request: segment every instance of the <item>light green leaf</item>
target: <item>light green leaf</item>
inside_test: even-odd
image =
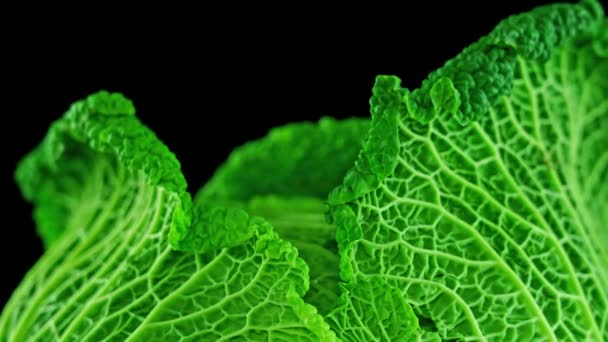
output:
[[[608,58],[597,51],[597,41],[605,42],[606,25],[601,13],[590,11],[589,2],[578,5],[553,5],[506,20],[490,35],[467,49],[443,68],[433,73],[420,89],[411,93],[404,89],[406,105],[398,124],[399,149],[395,166],[374,189],[342,204],[334,203],[332,211],[340,249],[342,279],[353,286],[371,277],[383,279],[391,286],[398,289],[421,321],[423,339],[439,336],[443,339],[515,341],[534,340],[563,341],[608,341],[608,244],[606,222],[608,184]],[[451,79],[463,102],[456,116],[440,109],[430,120],[423,110],[428,110],[429,91],[436,108],[442,108],[447,79]],[[362,331],[370,324],[362,321],[356,331]],[[345,335],[341,326],[335,329],[339,336]]]
[[[369,120],[353,119],[341,121],[325,118],[317,124],[307,123],[297,123],[274,129],[264,138],[247,144],[235,150],[207,184],[197,193],[196,202],[203,206],[220,204],[227,207],[242,209],[252,214],[261,216],[268,220],[283,239],[290,241],[297,249],[310,268],[310,289],[304,297],[305,301],[316,307],[319,313],[325,314],[337,306],[339,291],[338,256],[335,235],[335,226],[326,222],[326,206],[323,199],[353,163],[361,146],[361,142],[369,127]],[[202,224],[198,230],[206,237],[201,240],[213,240],[214,233]]]
[[[417,336],[418,323],[417,318],[409,305],[405,300],[402,293],[396,288],[391,286],[380,277],[372,277],[368,279],[363,279],[349,287],[344,287],[340,305],[337,309],[328,315],[328,319],[334,329],[340,333],[339,337],[345,341],[359,341],[363,342],[382,341],[413,341]]]
[[[309,286],[308,268],[290,243],[280,239],[268,222],[238,209],[191,207],[186,185],[175,158],[161,142],[135,118],[132,106],[122,96],[101,92],[73,105],[63,118],[54,124],[42,144],[20,165],[17,176],[25,196],[35,204],[40,231],[48,247],[44,255],[27,275],[4,309],[0,321],[0,341],[140,341],[241,340],[304,341],[335,340],[335,335],[314,308],[301,300]],[[214,240],[193,242],[181,239],[201,224],[213,231]],[[177,246],[214,252],[202,253],[187,253],[174,250],[169,242],[169,235],[178,231]]]

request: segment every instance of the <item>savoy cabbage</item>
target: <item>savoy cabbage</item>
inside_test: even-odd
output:
[[[0,315],[0,339],[4,341],[326,341],[493,340],[608,341],[608,55],[608,24],[597,1],[586,0],[579,3],[549,5],[504,20],[491,32],[433,73],[414,91],[402,88],[396,76],[379,76],[371,93],[371,120],[353,119],[338,121],[326,117],[316,124],[301,122],[272,130],[267,137],[238,148],[192,200],[175,156],[136,118],[133,104],[120,94],[98,93],[76,103],[53,125],[40,145],[21,162],[15,175],[25,198],[35,204],[34,218],[47,251],[26,276]]]

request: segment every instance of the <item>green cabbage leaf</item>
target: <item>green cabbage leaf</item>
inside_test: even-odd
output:
[[[46,251],[17,288],[0,315],[0,341],[529,341],[608,341],[608,53],[608,23],[597,1],[585,0],[578,3],[546,5],[508,19],[428,76],[418,89],[405,89],[397,76],[377,76],[370,102],[371,119],[323,119],[316,123],[295,123],[273,129],[266,137],[238,147],[193,198],[186,190],[186,183],[175,155],[136,117],[133,104],[118,93],[99,92],[73,104],[63,117],[52,124],[44,140],[18,164],[16,179],[25,198],[34,204],[34,218]]]

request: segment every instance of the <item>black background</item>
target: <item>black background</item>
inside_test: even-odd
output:
[[[247,21],[218,19],[221,24],[205,22],[215,15],[209,12],[198,19],[203,25],[170,24],[161,18],[151,19],[146,25],[127,31],[104,22],[94,34],[79,39],[73,34],[82,29],[79,23],[61,32],[47,32],[54,24],[41,28],[29,37],[5,32],[8,46],[2,54],[9,60],[3,63],[0,78],[4,84],[1,96],[1,129],[0,186],[2,198],[0,244],[1,275],[0,306],[4,304],[27,270],[43,252],[31,218],[31,206],[21,198],[12,176],[17,161],[41,140],[51,122],[59,117],[72,102],[100,89],[122,92],[134,101],[139,116],[177,155],[192,192],[201,186],[233,148],[249,140],[263,136],[269,128],[293,121],[313,120],[329,115],[341,118],[352,116],[367,117],[369,97],[375,74],[392,74],[400,76],[407,87],[416,88],[425,76],[463,48],[491,30],[500,19],[550,1],[488,1],[482,5],[457,1],[452,7],[430,1],[425,7],[378,8],[357,17],[344,12],[334,13],[318,10],[321,19],[301,12],[303,19],[284,17],[275,21],[252,16]],[[301,10],[291,10],[293,16]]]

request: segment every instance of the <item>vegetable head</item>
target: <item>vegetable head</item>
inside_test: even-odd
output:
[[[574,4],[552,4],[504,20],[494,30],[427,77],[418,90],[404,89],[396,76],[377,76],[370,102],[371,120],[353,119],[338,121],[326,117],[318,123],[296,123],[272,130],[266,137],[237,148],[192,200],[175,156],[137,119],[132,103],[119,94],[100,92],[76,103],[53,125],[40,145],[22,161],[15,175],[25,198],[35,204],[34,217],[47,251],[27,275],[0,315],[0,341],[68,340],[191,341],[253,340],[292,341],[523,340],[608,340],[608,175],[608,24],[599,3],[589,0]]]

